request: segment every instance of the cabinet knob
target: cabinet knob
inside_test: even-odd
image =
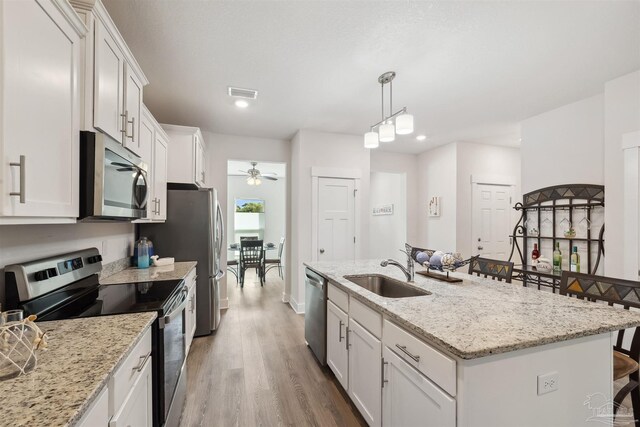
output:
[[[322,255],[325,251],[322,247],[319,251]]]

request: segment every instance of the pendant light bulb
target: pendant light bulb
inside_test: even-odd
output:
[[[395,130],[397,134],[401,135],[405,135],[413,133],[414,129],[414,119],[412,114],[404,113],[396,117],[395,126]]]
[[[393,124],[391,123],[385,123],[379,126],[379,141],[382,142],[391,142],[395,140],[395,129]]]
[[[379,145],[378,133],[371,131],[364,134],[364,147],[369,149],[373,149],[378,147]]]

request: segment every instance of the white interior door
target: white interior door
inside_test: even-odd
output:
[[[483,257],[500,260],[506,260],[510,252],[510,241],[509,236],[511,229],[511,187],[502,185],[480,184],[473,184],[472,223],[472,253]]]
[[[355,181],[351,179],[319,178],[318,203],[318,260],[322,261],[345,260],[355,260]]]

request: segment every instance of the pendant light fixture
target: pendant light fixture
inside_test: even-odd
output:
[[[404,107],[393,114],[392,97],[392,82],[396,75],[392,70],[379,76],[378,81],[381,85],[382,120],[370,127],[370,131],[364,134],[364,144],[365,148],[377,148],[380,142],[394,142],[396,134],[401,135],[411,134],[414,130],[414,120],[413,115],[407,113],[407,108]],[[384,99],[384,86],[389,83],[389,116],[385,116]]]

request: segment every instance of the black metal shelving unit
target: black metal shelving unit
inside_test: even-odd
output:
[[[523,203],[517,202],[513,209],[522,213],[511,235],[512,247],[509,260],[515,262],[514,273],[514,279],[522,281],[523,286],[549,287],[555,293],[559,288],[561,274],[553,272],[548,273],[537,271],[534,266],[528,265],[529,241],[534,240],[541,249],[543,241],[551,241],[554,248],[557,241],[567,241],[570,249],[574,242],[584,242],[587,246],[587,258],[586,271],[594,275],[604,254],[604,221],[596,237],[592,235],[591,224],[593,209],[604,209],[604,186],[587,184],[570,184],[543,188],[523,195]],[[586,237],[568,237],[556,235],[558,212],[568,211],[568,221],[573,225],[574,215],[578,210],[585,210],[589,226],[586,232]],[[551,212],[551,219],[552,235],[541,236],[542,212]],[[533,215],[539,228],[538,235],[528,235],[528,231],[525,225]],[[594,248],[597,255],[593,260],[593,252]]]

